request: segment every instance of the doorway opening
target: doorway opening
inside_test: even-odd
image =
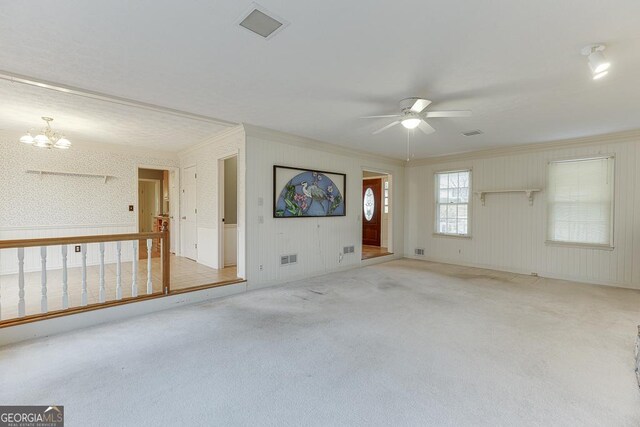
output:
[[[171,175],[173,171],[158,169],[154,169],[138,167],[138,232],[159,232],[163,230],[163,227],[168,227],[171,233],[171,228],[173,217],[171,210],[172,206],[172,190]],[[151,252],[151,258],[160,257],[161,250],[159,241],[154,240]],[[141,259],[147,259],[147,251],[142,250],[138,252]],[[175,253],[175,238],[172,237],[171,252]]]
[[[236,274],[238,261],[238,202],[237,198],[238,192],[238,174],[237,153],[230,156],[218,159],[219,175],[219,216],[220,220],[219,224],[218,253],[218,265],[230,274]]]
[[[363,170],[362,184],[362,202],[363,206],[362,217],[362,259],[364,260],[382,256],[391,255],[392,251],[392,176],[386,173],[374,171]]]

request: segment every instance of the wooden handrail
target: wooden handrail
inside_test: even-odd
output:
[[[166,232],[144,232],[142,233],[114,234],[108,235],[77,236],[73,237],[62,237],[18,240],[0,240],[0,249],[21,248],[60,245],[71,244],[94,243],[107,242],[141,240],[163,238]]]

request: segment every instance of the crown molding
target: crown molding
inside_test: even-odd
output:
[[[244,125],[241,124],[222,130],[206,138],[202,141],[184,149],[178,152],[177,155],[181,158],[188,154],[224,139],[235,135],[245,133],[245,129]]]
[[[162,113],[193,120],[206,122],[224,126],[234,126],[236,123],[203,115],[154,104],[108,94],[45,80],[8,71],[0,70],[0,79],[7,81],[64,93],[81,97],[93,99],[111,103],[121,105]]]
[[[594,145],[628,142],[640,142],[640,129],[635,130],[604,134],[545,142],[535,143],[488,149],[447,155],[430,157],[412,161],[406,164],[408,168],[464,160],[470,160],[483,158],[496,157],[560,149]]]
[[[278,131],[263,127],[244,123],[243,124],[247,137],[251,136],[266,139],[270,141],[283,143],[294,146],[328,152],[328,153],[350,157],[357,157],[361,159],[399,166],[403,166],[407,163],[405,161],[358,150],[348,148],[309,138]]]

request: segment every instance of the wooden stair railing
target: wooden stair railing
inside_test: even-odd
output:
[[[69,312],[80,312],[108,306],[120,302],[128,302],[160,295],[168,295],[170,291],[170,238],[168,229],[165,225],[160,232],[64,237],[17,240],[0,240],[0,249],[17,249],[18,278],[17,309],[17,317],[5,319],[2,315],[2,309],[9,297],[5,291],[0,296],[0,327],[23,320],[36,320],[44,317],[55,316]],[[25,292],[25,248],[40,247],[40,313],[26,315]],[[47,255],[51,246],[60,246],[62,268],[62,295],[61,310],[49,311],[47,272]],[[68,245],[80,245],[81,267],[81,287],[80,306],[69,308],[68,271]],[[98,303],[88,304],[87,259],[87,244],[98,243],[99,259]],[[107,301],[105,275],[105,243],[115,242],[116,255],[115,300]],[[122,258],[123,242],[132,242],[132,254],[131,297],[123,298]],[[152,266],[152,244],[154,239],[161,240],[161,260],[162,288],[160,292],[153,293]],[[146,267],[147,272],[146,295],[138,295],[138,276],[139,241],[146,241],[147,260]]]

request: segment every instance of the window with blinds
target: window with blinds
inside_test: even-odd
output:
[[[599,157],[593,158],[550,162],[548,168],[548,183],[547,187],[548,199],[547,215],[548,213],[547,239],[551,242],[597,245],[613,247],[614,170],[614,157]]]
[[[470,170],[443,172],[435,174],[436,194],[436,233],[441,234],[464,236],[469,236],[469,203],[471,174]]]

